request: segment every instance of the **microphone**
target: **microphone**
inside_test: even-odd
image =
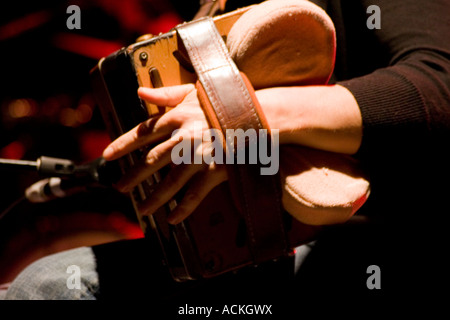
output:
[[[25,195],[26,199],[33,203],[40,203],[49,201],[58,198],[62,198],[84,190],[86,187],[85,183],[81,183],[75,179],[62,179],[59,177],[52,177],[40,180],[33,184],[25,190]]]
[[[26,189],[25,196],[30,202],[37,203],[46,202],[58,198],[66,197],[76,193],[84,191],[91,186],[109,186],[118,181],[121,175],[120,167],[117,161],[108,162],[102,157],[98,158],[90,163],[76,166],[70,160],[41,157],[40,159],[44,158],[45,161],[41,161],[40,170],[42,174],[47,174],[56,171],[61,176],[46,178],[35,183]]]
[[[118,181],[121,175],[121,170],[118,162],[114,161],[108,162],[102,157],[83,165],[77,165],[71,160],[42,156],[35,161],[0,159],[0,167],[12,168],[11,167],[29,170],[35,170],[41,175],[48,177],[33,184],[25,190],[25,197],[31,202],[35,203],[46,202],[58,198],[62,198],[85,190],[91,186],[109,186]]]

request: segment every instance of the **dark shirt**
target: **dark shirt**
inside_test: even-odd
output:
[[[375,223],[369,226],[345,227],[330,231],[319,241],[314,253],[304,267],[300,282],[304,291],[315,290],[320,293],[346,291],[367,294],[370,298],[380,293],[406,296],[419,299],[434,296],[447,281],[446,272],[448,265],[445,261],[448,241],[448,202],[450,170],[448,166],[450,145],[450,0],[419,1],[415,0],[315,0],[331,17],[336,27],[337,43],[336,64],[332,81],[348,88],[356,99],[361,111],[363,123],[363,141],[357,156],[370,175],[372,187],[371,197],[357,215],[370,217]],[[383,276],[382,290],[376,293],[365,286],[366,268],[371,264],[380,265]],[[369,29],[366,24],[372,12],[366,13],[369,5],[377,5],[380,9],[381,29]],[[227,2],[231,9],[248,4],[248,1],[232,1]]]

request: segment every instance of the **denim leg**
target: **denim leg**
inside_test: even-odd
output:
[[[83,247],[75,249],[69,250],[44,257],[34,262],[22,271],[12,283],[8,289],[5,296],[5,300],[95,300],[97,291],[99,290],[99,283],[96,265],[95,257],[90,247]]]
[[[98,246],[94,248],[88,247],[83,247],[54,254],[38,260],[23,270],[10,286],[4,298],[8,300],[80,300],[111,299],[150,296],[155,290],[157,295],[174,297],[179,295],[182,302],[188,296],[195,295],[195,284],[192,292],[190,285],[196,282],[180,283],[175,283],[168,274],[167,270],[151,255],[143,255],[142,252],[151,252],[143,239],[139,239]],[[202,291],[208,292],[223,291],[240,286],[248,289],[256,283],[265,286],[267,281],[266,277],[275,277],[274,283],[278,283],[279,270],[262,272],[262,269],[271,269],[259,267],[255,269],[251,269],[234,276],[230,274],[203,282],[197,289],[197,295],[201,296]],[[306,253],[302,247],[296,254],[296,267],[298,268],[303,259],[297,256],[301,253]],[[102,293],[100,296],[100,283],[102,283]],[[75,279],[79,274],[79,283]],[[125,275],[118,278],[116,274]],[[123,261],[134,261],[134,263],[128,262],[123,263]],[[151,286],[154,290],[148,290]],[[139,293],[133,295],[134,291]],[[103,273],[103,283],[101,278]]]

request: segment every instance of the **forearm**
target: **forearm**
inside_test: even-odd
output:
[[[256,92],[259,101],[271,129],[279,129],[280,143],[292,143],[329,151],[351,154],[356,153],[361,145],[362,135],[362,123],[361,114],[357,103],[352,94],[344,87],[337,85],[323,86],[283,87],[260,90]]]

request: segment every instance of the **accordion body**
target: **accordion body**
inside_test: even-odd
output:
[[[161,259],[168,267],[174,279],[178,281],[211,277],[255,263],[249,247],[245,220],[233,202],[229,184],[225,182],[213,189],[190,217],[176,225],[169,225],[166,220],[167,215],[176,205],[182,195],[183,191],[150,217],[142,217],[137,214],[140,223],[146,237],[159,243],[161,253],[151,252],[142,254],[161,254]],[[166,111],[164,107],[153,105],[141,100],[137,95],[138,87],[157,87],[177,85],[185,83],[195,83],[197,77],[184,51],[175,30],[136,43],[122,49],[101,60],[91,72],[92,85],[106,126],[111,138],[114,139],[151,117],[157,116]],[[318,228],[300,223],[285,212],[283,216],[291,247],[313,240]],[[137,212],[137,204],[147,198],[156,184],[163,178],[167,168],[163,168],[132,191],[132,200]],[[240,16],[250,8],[246,7],[214,18],[215,25],[222,38],[226,39],[228,32]],[[133,152],[119,160],[123,171],[140,161],[149,149],[144,149]]]

